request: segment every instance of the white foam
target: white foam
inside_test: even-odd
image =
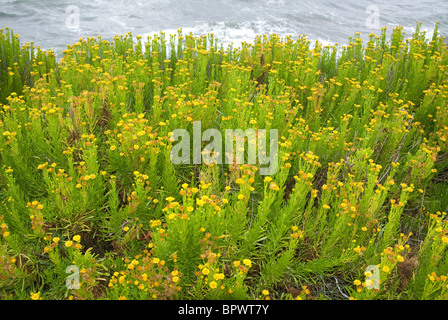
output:
[[[230,24],[222,21],[221,22],[209,23],[199,23],[193,27],[183,27],[181,32],[185,35],[190,33],[196,36],[201,36],[209,34],[213,34],[223,46],[224,47],[231,45],[235,48],[240,47],[243,42],[249,43],[253,43],[257,36],[275,34],[284,38],[290,35],[292,39],[297,38],[298,34],[280,26],[274,26],[266,21],[262,21],[234,23]],[[308,39],[312,48],[316,40],[324,46],[336,45],[334,42],[320,38],[315,39]],[[178,31],[177,29],[163,29],[165,30],[160,30],[167,35],[177,35]],[[157,34],[161,31],[156,31],[143,34],[141,35],[145,38]]]

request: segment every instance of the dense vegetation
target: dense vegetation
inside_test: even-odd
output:
[[[68,47],[59,62],[52,51],[43,51],[32,44],[21,45],[19,37],[7,29],[0,32],[0,299],[427,299],[448,299],[448,221],[447,172],[448,156],[448,49],[436,29],[431,40],[417,26],[415,34],[405,35],[401,27],[395,28],[388,39],[384,28],[380,35],[371,34],[365,44],[357,33],[346,46],[336,47],[312,43],[304,37],[261,36],[236,48],[219,46],[214,36],[172,35],[159,34],[144,41],[129,34],[107,41],[100,38],[86,38]],[[279,171],[271,176],[260,176],[257,165],[173,165],[170,160],[171,132],[179,127],[192,131],[192,122],[200,119],[203,129],[255,128],[279,130]],[[72,264],[80,268],[80,289],[66,288],[66,268]],[[380,290],[368,288],[371,284],[367,267],[378,266]]]

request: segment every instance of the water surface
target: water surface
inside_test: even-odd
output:
[[[448,32],[448,1],[424,0],[377,1],[357,0],[332,1],[324,0],[76,0],[0,0],[0,29],[8,26],[21,36],[23,42],[33,41],[45,49],[51,48],[59,55],[66,45],[74,43],[83,37],[100,35],[109,40],[115,35],[131,32],[135,35],[150,35],[162,30],[173,34],[179,28],[198,35],[213,32],[224,43],[250,41],[258,34],[267,34],[276,33],[283,36],[305,34],[312,40],[319,40],[324,43],[347,43],[347,38],[360,31],[364,38],[371,32],[380,33],[376,26],[387,27],[403,26],[409,37],[415,29],[416,21],[421,21],[423,30],[431,32],[436,21],[442,22],[440,32],[444,37]],[[74,4],[79,12],[79,25],[70,19],[75,11],[69,11]]]

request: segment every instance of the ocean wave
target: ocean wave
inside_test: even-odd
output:
[[[182,27],[182,34],[192,34],[196,36],[200,36],[212,33],[217,40],[225,47],[231,45],[235,48],[240,47],[243,42],[252,43],[258,35],[268,35],[275,34],[283,38],[290,36],[294,39],[303,33],[298,32],[279,23],[275,24],[268,21],[259,21],[235,23],[220,21],[222,22],[212,22],[204,23],[191,27]],[[163,30],[150,32],[142,34],[143,37],[158,35],[161,31],[168,35],[177,35],[179,29],[165,29]],[[320,43],[325,46],[335,45],[335,42],[322,38],[317,37],[313,38],[309,38],[311,45],[317,40]]]
[[[381,34],[381,28],[373,30],[366,27],[366,20],[369,16],[365,9],[372,4],[370,0],[350,0],[336,3],[328,0],[149,0],[62,0],[58,1],[46,0],[39,1],[29,0],[0,0],[0,29],[8,26],[17,32],[20,30],[21,39],[38,43],[47,48],[52,48],[58,53],[69,44],[76,42],[81,37],[94,37],[100,35],[105,39],[111,39],[116,35],[125,34],[131,31],[135,35],[152,35],[161,31],[175,34],[181,26],[186,34],[190,32],[196,35],[214,34],[224,46],[231,44],[238,46],[243,42],[252,42],[257,35],[274,33],[284,37],[289,35],[294,38],[305,34],[312,43],[316,40],[325,45],[339,44],[344,45],[348,43],[348,38],[359,31],[365,40],[370,32]],[[442,21],[441,31],[442,36],[447,35],[446,15],[448,3],[432,0],[427,0],[424,5],[418,1],[396,1],[392,3],[383,0],[377,2],[380,13],[380,27],[387,25],[391,29],[398,25],[403,25],[407,36],[412,36],[417,20],[424,22],[422,28],[430,38],[435,21]],[[79,26],[75,28],[66,28],[67,15],[66,8],[71,5],[79,6]]]

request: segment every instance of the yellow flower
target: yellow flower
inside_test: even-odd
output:
[[[173,282],[178,282],[179,281],[179,277],[175,276],[172,278]]]
[[[209,274],[210,270],[207,268],[203,268],[202,271],[203,274],[205,275]]]
[[[31,296],[30,294],[32,300],[39,300],[40,296],[40,292],[34,293],[35,292],[31,292]]]
[[[202,183],[201,188],[205,190],[206,189],[211,185],[209,184],[205,184],[207,183],[203,184]]]
[[[238,267],[240,265],[240,261],[234,261],[233,263],[234,267]]]
[[[211,281],[213,282],[209,282],[211,283],[209,284],[212,289],[218,288],[217,287],[217,283],[215,281]]]
[[[354,283],[356,286],[360,286],[361,285],[361,281],[357,279],[354,281]]]
[[[278,191],[279,189],[278,185],[274,182],[270,183],[270,184],[269,188],[275,191]]]
[[[390,270],[391,269],[387,266],[384,266],[382,270],[385,272],[389,272]]]
[[[79,242],[81,239],[80,235],[75,235],[73,238],[74,241]]]
[[[66,247],[71,247],[73,243],[73,242],[69,240],[70,241],[66,241],[65,244]]]
[[[265,290],[262,291],[262,294],[266,296],[269,295],[269,291],[265,289]]]
[[[244,195],[240,194],[239,193],[238,198],[239,200],[243,200],[244,199]]]
[[[252,263],[250,259],[244,259],[243,262],[243,264],[249,267],[249,269],[252,265]]]

